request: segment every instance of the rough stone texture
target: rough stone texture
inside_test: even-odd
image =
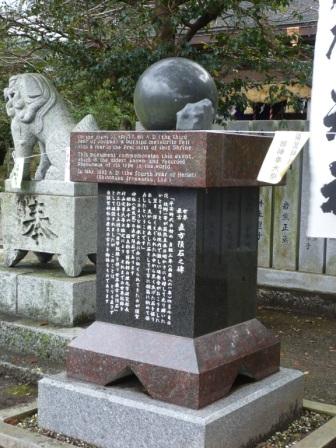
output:
[[[61,196],[97,196],[97,185],[92,183],[66,182],[53,180],[53,181],[48,180],[36,181],[23,181],[20,189],[12,188],[10,178],[5,181],[5,191],[8,192],[37,194],[41,194]]]
[[[21,316],[32,317],[37,320],[46,320],[51,323],[66,326],[70,326],[87,322],[94,319],[95,315],[96,279],[95,274],[87,274],[75,279],[64,276],[62,273],[51,273],[46,271],[42,273],[30,273],[18,277],[17,292],[17,314]]]
[[[4,91],[7,113],[11,120],[11,129],[15,151],[15,158],[25,157],[23,178],[30,180],[30,169],[31,157],[35,144],[39,144],[41,154],[39,166],[35,174],[35,179],[64,180],[66,176],[66,152],[69,147],[71,131],[76,130],[86,131],[99,129],[92,115],[86,116],[80,123],[76,125],[63,100],[51,82],[41,74],[33,73],[26,73],[10,77],[8,86]]]
[[[7,376],[14,379],[22,384],[32,384],[36,383],[44,377],[44,373],[40,367],[35,365],[26,366],[22,366],[12,362],[4,361],[2,353],[1,354],[0,367],[0,376]],[[57,370],[54,366],[50,373],[55,374],[62,370],[62,367]],[[11,353],[11,356],[20,356],[15,354]],[[1,345],[0,350],[3,352]],[[62,366],[62,364],[59,365]]]
[[[212,129],[212,124],[215,118],[215,111],[213,107],[212,102],[208,99],[204,99],[196,103],[188,103],[182,110],[177,113],[177,117],[176,130],[208,130]]]
[[[9,352],[34,355],[51,363],[61,363],[65,361],[65,357],[66,347],[72,339],[79,336],[83,329],[78,327],[68,328],[46,325],[41,326],[40,323],[25,319],[0,314],[0,347]]]
[[[12,268],[0,268],[0,312],[12,315],[24,316],[36,320],[42,320],[58,325],[69,326],[93,320],[95,315],[96,279],[93,266],[87,266],[82,276],[78,278],[67,277],[59,267],[53,263],[44,268],[39,268],[34,264],[26,263],[24,267]]]
[[[292,418],[301,409],[303,394],[303,375],[297,371],[282,369],[280,372],[259,382],[245,385],[236,390],[232,395],[198,411],[186,409],[154,400],[141,392],[138,387],[127,384],[106,388],[70,380],[61,375],[40,380],[38,402],[40,426],[58,432],[87,441],[103,448],[158,448],[241,448],[258,441]]]
[[[292,312],[298,312],[315,315],[324,315],[329,318],[336,318],[336,302],[335,295],[299,291],[280,288],[266,287],[260,287],[257,291],[257,302],[259,305],[281,310],[282,309],[289,310]]]
[[[0,312],[12,314],[17,314],[17,282],[18,276],[22,275],[29,272],[33,271],[33,267],[19,267],[15,270],[2,267],[0,267]]]
[[[47,259],[53,254],[57,254],[59,262],[68,276],[74,277],[79,275],[87,261],[87,256],[96,253],[96,244],[97,196],[63,196],[26,193],[1,193],[2,206],[3,245],[5,256],[5,265],[14,266],[30,251],[40,254],[48,254]]]

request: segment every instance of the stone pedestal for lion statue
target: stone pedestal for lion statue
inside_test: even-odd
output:
[[[22,315],[64,325],[70,325],[94,317],[95,280],[94,267],[96,251],[96,237],[97,189],[95,184],[75,183],[68,181],[68,172],[70,136],[71,131],[90,131],[99,129],[93,117],[89,115],[76,125],[63,100],[49,80],[39,74],[22,74],[10,78],[9,85],[4,91],[7,112],[11,120],[11,128],[14,145],[14,168],[10,177],[5,183],[5,193],[1,194],[4,259],[5,268],[0,271],[0,280],[4,285],[0,299],[0,311]],[[35,156],[32,151],[37,144],[40,149],[40,163],[31,181],[31,162]],[[8,277],[15,277],[16,293],[5,283]],[[19,187],[13,179],[21,169],[22,181]],[[54,256],[59,262],[51,261]]]

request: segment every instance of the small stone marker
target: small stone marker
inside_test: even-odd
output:
[[[258,380],[279,370],[280,343],[255,317],[259,188],[256,178],[269,145],[268,138],[230,135],[210,131],[104,132],[73,133],[71,140],[71,181],[99,182],[97,286],[97,321],[69,346],[67,372],[70,377],[106,385],[123,376],[134,373],[151,396],[161,400],[196,409],[216,401],[229,392],[239,373]]]

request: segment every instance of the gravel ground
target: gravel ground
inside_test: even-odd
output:
[[[299,441],[324,424],[332,418],[326,415],[313,412],[305,410],[300,418],[291,423],[288,428],[281,432],[277,432],[270,438],[265,442],[259,444],[254,448],[289,448],[296,445],[295,444]]]
[[[98,448],[92,444],[88,444],[84,442],[79,440],[73,439],[64,435],[50,431],[44,430],[38,427],[37,420],[37,414],[35,414],[26,418],[20,422],[17,423],[17,426],[24,429],[29,429],[30,431],[38,433],[59,440],[57,441],[65,442],[77,447],[84,448]]]
[[[302,370],[305,374],[305,398],[316,401],[324,402],[336,405],[336,320],[323,317],[317,317],[282,311],[276,311],[262,308],[258,310],[258,317],[266,326],[274,331],[281,339],[281,366]]]

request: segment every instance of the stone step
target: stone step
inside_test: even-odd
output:
[[[9,315],[19,315],[40,320],[45,320],[56,325],[72,326],[87,322],[94,319],[95,313],[96,281],[95,269],[94,265],[88,265],[84,268],[83,273],[80,277],[68,277],[55,260],[47,265],[41,265],[30,258],[14,268],[4,267],[0,256],[0,313],[5,313]]]
[[[66,347],[70,341],[77,337],[82,331],[84,327],[64,327],[47,324],[17,317],[0,314],[0,352],[14,354],[18,354],[22,357],[30,355],[36,357],[39,363],[45,361],[52,365],[60,365],[64,364]]]

